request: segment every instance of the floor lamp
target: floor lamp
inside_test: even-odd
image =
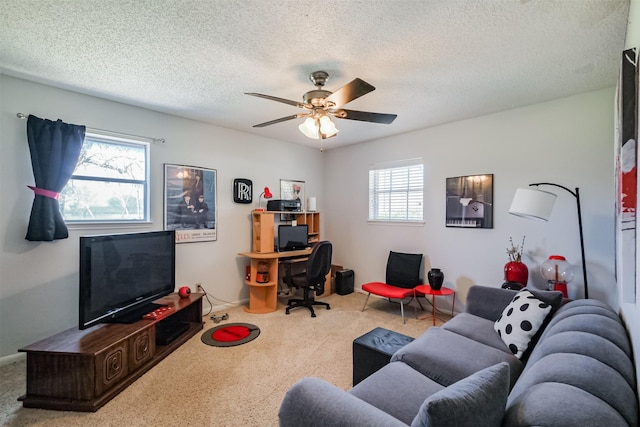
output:
[[[535,188],[518,188],[515,194],[510,208],[509,213],[517,216],[548,221],[557,196],[556,194]],[[574,192],[568,188],[558,184],[542,182],[538,183],[529,184],[529,187],[537,187],[543,185],[554,186],[565,190],[575,197],[577,205],[578,222],[582,261],[582,266],[585,298],[589,298],[584,244],[579,188],[576,187]]]

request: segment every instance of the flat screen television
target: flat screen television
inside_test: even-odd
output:
[[[158,307],[153,301],[173,292],[175,288],[175,231],[153,231],[155,232],[86,236],[80,237],[79,296],[79,329],[83,330],[99,323],[130,323],[140,320],[144,314]]]
[[[280,224],[278,228],[277,248],[279,252],[301,250],[308,247],[308,225],[304,224],[295,226],[283,224]]]

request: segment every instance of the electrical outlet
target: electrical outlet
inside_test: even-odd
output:
[[[204,292],[204,290],[202,286],[201,287],[201,283],[197,283],[195,284],[196,286],[196,291],[199,292]]]

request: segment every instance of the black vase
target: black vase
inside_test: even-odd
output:
[[[440,290],[443,284],[444,280],[444,274],[439,268],[433,268],[428,272],[427,276],[430,287],[434,290]]]

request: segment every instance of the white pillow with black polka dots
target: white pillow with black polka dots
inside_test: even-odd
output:
[[[552,308],[550,305],[540,300],[527,290],[522,290],[512,300],[510,304],[505,308],[500,317],[494,324],[494,328],[511,351],[517,358],[521,358],[523,354],[527,349],[532,338],[540,328]]]

